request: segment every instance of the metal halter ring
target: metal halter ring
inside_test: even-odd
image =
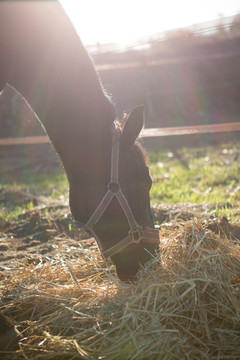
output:
[[[140,242],[142,238],[142,231],[141,227],[139,227],[137,228],[129,231],[129,235],[131,236],[132,242],[132,243],[136,244],[140,243]]]

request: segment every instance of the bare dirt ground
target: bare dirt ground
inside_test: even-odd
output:
[[[71,248],[71,255],[76,247],[76,240],[90,238],[81,229],[77,228],[73,221],[66,201],[54,200],[40,196],[41,197],[33,196],[20,190],[9,189],[0,191],[0,203],[4,206],[4,200],[8,201],[11,200],[16,206],[31,202],[33,203],[33,207],[29,210],[13,219],[9,220],[0,217],[0,270],[4,271],[12,267],[13,263],[35,263],[39,261],[39,258],[49,257],[50,258],[55,257],[60,252]]]

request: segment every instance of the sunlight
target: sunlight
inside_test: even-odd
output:
[[[72,21],[84,44],[109,43],[125,43],[130,42],[138,38],[167,30],[213,20],[222,15],[227,16],[236,14],[240,9],[239,0],[211,0],[211,3],[207,0],[198,1],[188,0],[175,1],[173,0],[164,1],[160,0],[123,0],[119,1],[109,0],[103,0],[99,1],[93,0],[84,1],[68,0],[59,0],[62,4]]]

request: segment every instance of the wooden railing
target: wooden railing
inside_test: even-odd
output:
[[[34,144],[46,143],[49,143],[50,141],[49,137],[47,136],[31,136],[29,137],[22,137],[4,138],[0,138],[0,146],[21,145]]]
[[[206,125],[184,126],[177,127],[155,128],[147,128],[142,131],[142,137],[160,137],[164,136],[185,135],[192,135],[197,134],[210,133],[229,132],[240,131],[240,122],[236,122],[232,123],[214,124]]]
[[[231,123],[213,124],[207,125],[183,126],[176,127],[156,128],[148,128],[144,129],[141,133],[141,137],[161,137],[165,136],[186,135],[190,135],[207,133],[211,133],[230,132],[240,131],[240,122],[235,122]],[[45,143],[49,143],[51,141],[47,135],[45,136],[18,137],[10,138],[0,138],[0,146],[20,145],[35,144]]]

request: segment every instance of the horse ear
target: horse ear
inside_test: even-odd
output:
[[[124,127],[121,139],[121,141],[124,147],[130,147],[134,144],[142,129],[144,125],[144,106],[139,106],[132,111],[128,117],[128,118]]]

